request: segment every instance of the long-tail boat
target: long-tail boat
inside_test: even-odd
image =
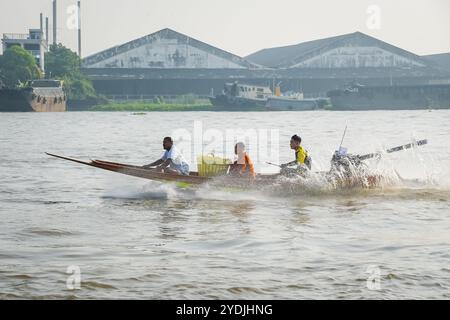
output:
[[[259,173],[254,180],[246,177],[242,178],[228,175],[209,177],[211,176],[200,176],[198,172],[192,172],[188,175],[181,175],[170,173],[159,172],[139,166],[119,163],[101,160],[92,160],[88,162],[72,158],[56,155],[57,154],[45,153],[48,155],[57,158],[89,166],[119,173],[140,178],[164,182],[173,182],[180,186],[193,186],[211,183],[224,187],[229,187],[252,188],[260,186],[265,186],[276,181],[282,175],[278,174],[265,175]],[[347,174],[351,171],[347,171],[342,174],[337,174],[333,170],[326,172],[320,172],[317,174],[322,174],[328,180],[338,187],[356,187],[356,186],[372,188],[378,186],[383,177],[377,175],[353,176]],[[380,156],[380,153],[370,153],[372,154],[339,157],[338,161],[341,167],[346,165],[353,165],[357,162]],[[386,154],[418,146],[427,144],[427,140],[421,140],[416,142],[400,146],[386,150]]]

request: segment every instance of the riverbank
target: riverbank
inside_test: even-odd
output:
[[[266,111],[265,107],[222,107],[214,106],[206,100],[193,103],[163,103],[141,102],[117,102],[98,105],[93,107],[88,111],[120,111],[143,112],[151,112],[162,111],[166,112],[171,111],[175,112],[178,111],[240,111],[238,112],[247,111]]]
[[[99,105],[92,107],[89,111],[143,111],[147,112],[156,111],[210,111],[214,108],[211,104],[203,103],[184,104],[176,103],[159,103],[137,102],[125,102],[121,103],[111,103]]]

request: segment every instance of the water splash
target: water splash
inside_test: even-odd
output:
[[[171,184],[163,184],[156,182],[149,182],[145,184],[123,185],[114,187],[106,191],[102,198],[124,199],[129,200],[154,200],[158,199],[167,200],[167,199],[180,197],[180,190],[175,186]]]
[[[296,197],[300,195],[317,197],[330,196],[366,195],[392,192],[396,194],[403,192],[410,195],[416,192],[427,194],[433,190],[445,192],[443,197],[447,199],[445,190],[450,190],[450,187],[438,160],[434,159],[430,153],[424,152],[416,147],[405,151],[393,154],[384,154],[379,158],[364,161],[365,165],[361,168],[351,167],[351,180],[343,172],[336,172],[332,175],[326,173],[326,171],[312,172],[306,177],[279,177],[269,184],[262,185],[254,188],[242,187],[228,187],[218,178],[212,183],[193,188],[180,188],[171,183],[147,182],[138,184],[122,181],[106,192],[103,198],[147,200],[160,199],[164,200],[173,199],[196,200],[243,201],[272,201],[276,198]]]
[[[443,165],[428,152],[424,152],[418,148],[414,148],[393,154],[382,153],[380,158],[365,161],[365,166],[356,168],[350,165],[351,179],[343,172],[336,172],[332,175],[321,172],[313,172],[306,177],[286,178],[279,178],[275,184],[267,187],[265,191],[284,196],[294,196],[298,195],[319,196],[359,194],[363,195],[385,193],[391,192],[397,194],[403,192],[408,195],[421,194],[426,195],[435,192],[440,195],[439,199],[450,199],[450,184]],[[375,185],[373,179],[377,179]]]

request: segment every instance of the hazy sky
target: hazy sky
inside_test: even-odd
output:
[[[446,52],[450,52],[450,0],[444,0],[311,0],[307,1],[299,0],[157,0],[82,0],[83,57],[116,45],[124,43],[167,27],[240,56],[245,56],[260,49],[293,44],[302,42],[356,31],[360,31],[420,55]],[[0,0],[0,33],[26,33],[28,28],[39,28],[39,12],[49,16],[52,25],[51,0]],[[58,24],[59,40],[74,50],[77,46],[77,32],[67,27],[67,21],[73,21],[67,13],[69,6],[76,4],[76,0],[58,0]],[[368,8],[375,5],[379,10],[379,16],[373,11],[368,15]]]

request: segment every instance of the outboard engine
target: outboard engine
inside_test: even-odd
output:
[[[331,171],[338,172],[343,174],[350,175],[361,169],[365,169],[366,167],[365,163],[362,162],[358,155],[346,154],[341,153],[336,150],[331,160]]]

